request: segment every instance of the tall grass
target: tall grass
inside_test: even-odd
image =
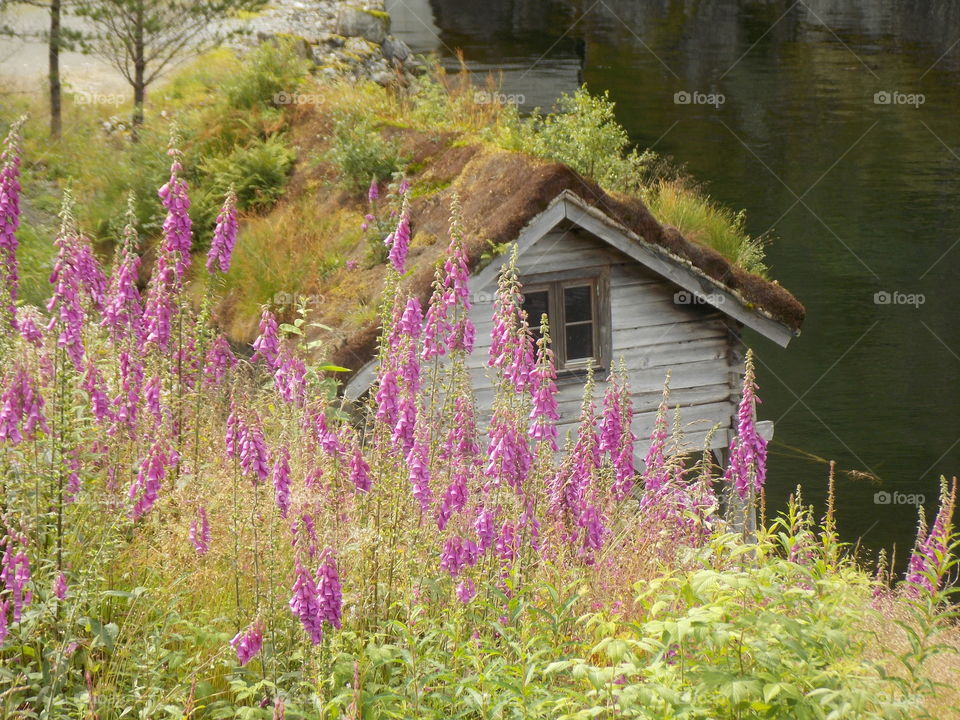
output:
[[[767,268],[764,262],[763,239],[749,236],[744,228],[745,216],[743,212],[735,213],[728,208],[717,204],[681,180],[657,182],[645,192],[644,196],[651,211],[662,223],[674,226],[687,238],[712,248],[739,267],[763,277],[767,276]]]

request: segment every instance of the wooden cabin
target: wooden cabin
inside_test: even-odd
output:
[[[596,368],[598,398],[603,391],[606,372],[622,358],[626,365],[633,395],[634,429],[641,455],[652,430],[666,375],[670,371],[671,407],[680,406],[685,438],[691,449],[702,447],[710,428],[720,426],[711,439],[713,449],[726,448],[734,431],[745,353],[740,331],[745,326],[783,347],[798,333],[801,318],[783,319],[763,306],[765,297],[787,298],[803,308],[780,286],[726,265],[727,276],[741,280],[737,289],[717,278],[715,252],[698,265],[665,243],[651,242],[568,187],[557,193],[542,211],[529,218],[514,239],[525,300],[532,326],[545,311],[549,317],[557,366],[560,436],[576,428],[587,366]],[[481,416],[489,417],[493,394],[487,362],[497,275],[503,263],[502,257],[472,273],[472,319],[477,329],[477,342],[469,361]],[[371,360],[346,384],[345,395],[351,399],[361,396],[373,383],[375,368]],[[761,425],[763,434],[772,436],[772,422]]]

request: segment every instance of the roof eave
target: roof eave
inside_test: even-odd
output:
[[[782,347],[786,347],[793,338],[799,335],[799,331],[778,320],[761,308],[746,301],[740,294],[712,278],[690,262],[673,254],[663,247],[649,242],[596,208],[587,204],[571,190],[564,190],[556,199],[562,203],[565,217],[626,255],[687,291],[693,293],[704,302]]]

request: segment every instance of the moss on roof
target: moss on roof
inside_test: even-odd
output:
[[[648,242],[658,246],[687,263],[793,330],[799,329],[805,314],[804,306],[781,285],[740,269],[714,250],[684,237],[674,228],[660,224],[639,198],[612,195],[568,167],[522,154],[478,145],[455,144],[456,135],[431,133],[391,127],[388,131],[401,146],[417,170],[413,177],[414,183],[428,183],[438,191],[413,197],[411,204],[411,221],[414,239],[407,265],[412,270],[404,280],[405,289],[425,302],[429,298],[435,265],[445,252],[452,195],[460,196],[465,244],[473,270],[491,246],[514,241],[522,229],[564,191],[569,191]],[[378,329],[374,319],[359,328],[344,328],[336,319],[344,317],[343,307],[320,320],[332,328],[327,351],[334,363],[357,369],[373,356]],[[368,269],[364,282],[382,282],[383,268]]]

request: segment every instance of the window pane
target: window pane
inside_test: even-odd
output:
[[[549,312],[548,291],[544,290],[524,293],[523,309],[528,313],[528,322],[532,328],[539,328],[541,321],[542,315]]]
[[[594,357],[593,337],[593,323],[585,323],[579,325],[571,326],[567,326],[565,330],[566,348],[567,361],[592,358]]]
[[[564,304],[565,322],[569,323],[583,321],[590,321],[593,319],[592,306],[592,286],[588,286],[568,287],[564,288]]]

